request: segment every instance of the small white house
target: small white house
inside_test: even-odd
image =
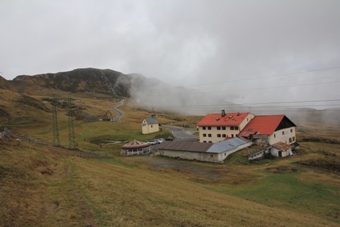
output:
[[[156,114],[152,114],[150,118],[145,118],[142,123],[142,134],[148,134],[160,131],[159,123],[155,115]]]
[[[278,143],[273,144],[270,151],[273,156],[280,157],[284,157],[288,156],[292,154],[292,147],[289,145],[282,142],[278,142]]]

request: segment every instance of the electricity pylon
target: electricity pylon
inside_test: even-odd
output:
[[[58,123],[57,112],[56,105],[57,105],[55,96],[53,94],[52,105],[52,113],[53,129],[53,146],[60,146],[59,135]]]
[[[71,106],[71,99],[69,94],[68,105],[68,121],[69,137],[69,149],[75,149],[74,131],[73,118],[73,112],[74,114],[73,106]]]

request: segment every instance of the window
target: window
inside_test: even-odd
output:
[[[210,134],[208,134],[208,137],[212,137],[212,135]]]
[[[282,135],[284,135],[284,131],[282,131]]]
[[[221,134],[217,134],[217,137],[221,137]]]
[[[226,134],[222,134],[222,137],[225,138],[226,136]]]
[[[207,143],[207,141],[203,141],[203,143]]]
[[[234,134],[231,134],[231,137],[234,138]]]
[[[217,130],[221,130],[221,127],[219,126],[217,126]]]
[[[206,130],[206,127],[204,126],[201,128],[204,130]]]
[[[290,129],[291,134],[293,131],[293,129]]]
[[[234,130],[234,127],[232,126],[231,125],[230,130]]]
[[[206,137],[206,134],[204,132],[203,137]]]
[[[235,125],[235,130],[239,130],[240,129],[236,126]]]
[[[274,138],[276,138],[276,134],[274,132]]]
[[[209,141],[209,143],[212,143],[212,141]]]
[[[292,138],[289,138],[289,143],[293,142],[292,141]]]
[[[153,128],[153,125],[151,125],[151,128]]]
[[[293,141],[295,141],[295,137],[293,137]]]
[[[222,126],[222,130],[226,130],[226,127],[224,126]]]
[[[211,130],[211,128],[212,127],[208,126],[208,130]]]

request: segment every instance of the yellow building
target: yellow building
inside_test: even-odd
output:
[[[152,114],[150,118],[145,118],[142,123],[142,134],[148,134],[160,131],[158,119],[157,121],[155,114]]]
[[[237,137],[244,127],[254,118],[253,114],[248,112],[240,113],[241,112],[233,113],[226,113],[222,110],[221,114],[209,114],[204,117],[197,125],[199,133],[199,141],[202,143],[216,143],[225,140],[226,138],[230,138]]]

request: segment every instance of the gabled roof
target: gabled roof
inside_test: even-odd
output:
[[[257,134],[266,135],[270,135],[274,133],[275,131],[286,128],[292,127],[296,127],[296,125],[292,122],[284,115],[264,115],[262,116],[255,116],[243,129],[240,133],[239,135],[243,137],[248,137],[246,136]]]
[[[150,146],[150,144],[143,142],[135,140],[133,141],[132,141],[126,144],[121,147],[123,149],[134,149],[148,147]]]
[[[159,124],[158,120],[154,117],[148,117],[150,118],[145,118],[145,121],[149,124]]]
[[[247,116],[248,116],[249,112],[245,112],[241,113],[227,113],[223,116],[220,114],[208,114],[196,125],[199,126],[236,126],[240,125]]]

